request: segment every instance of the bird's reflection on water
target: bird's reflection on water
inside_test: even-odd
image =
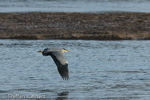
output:
[[[68,96],[69,92],[68,91],[64,91],[60,93],[58,93],[58,97],[54,100],[64,100],[68,99]]]
[[[55,100],[68,100],[69,91],[68,93],[68,91],[65,91],[57,93],[56,97],[50,96],[46,96],[46,98],[35,99],[38,100],[52,100],[50,99]]]

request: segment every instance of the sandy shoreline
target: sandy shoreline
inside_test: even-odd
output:
[[[128,12],[106,13],[97,14],[91,13],[46,13],[35,12],[31,13],[0,13],[0,39],[73,39],[94,40],[136,40],[134,39],[141,40],[150,40],[150,13],[126,13]]]

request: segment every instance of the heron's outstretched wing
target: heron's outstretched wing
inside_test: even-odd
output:
[[[61,52],[54,52],[50,54],[57,66],[58,70],[58,71],[62,77],[63,79],[68,80],[69,78],[68,65],[68,61],[66,60]]]
[[[57,66],[58,70],[58,71],[62,77],[63,79],[68,80],[69,78],[68,68],[68,64],[62,66],[61,67]]]

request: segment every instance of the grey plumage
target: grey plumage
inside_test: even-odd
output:
[[[58,71],[60,75],[61,75],[63,79],[68,80],[69,78],[68,65],[68,61],[64,58],[63,54],[65,53],[63,52],[69,52],[69,50],[58,48],[47,48],[45,49],[43,50],[45,51],[40,51],[38,52],[42,52],[43,56],[51,56],[53,59],[57,66]]]

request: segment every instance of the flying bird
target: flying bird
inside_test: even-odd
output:
[[[43,54],[43,56],[51,56],[52,57],[54,61],[57,66],[58,71],[61,76],[64,80],[68,80],[69,78],[68,63],[68,61],[64,58],[63,54],[66,52],[70,52],[70,51],[63,48],[47,48],[45,49],[42,51],[43,50],[37,51]]]

